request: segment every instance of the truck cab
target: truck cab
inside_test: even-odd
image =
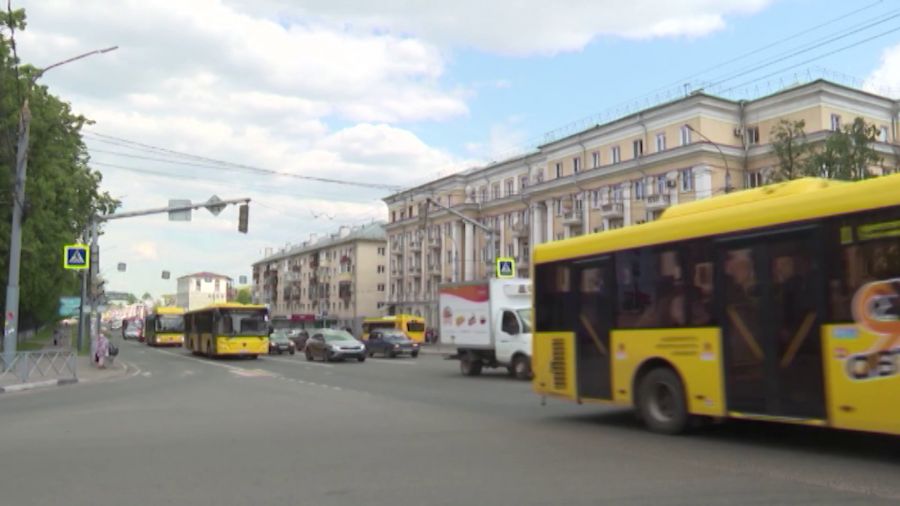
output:
[[[496,342],[495,347],[495,359],[501,365],[505,365],[515,377],[526,379],[531,375],[530,361],[532,345],[531,308],[500,308],[498,316],[494,320],[498,328],[495,329]]]

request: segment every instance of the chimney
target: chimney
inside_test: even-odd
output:
[[[341,226],[339,229],[339,238],[343,238],[347,237],[350,233],[350,228],[347,226]]]

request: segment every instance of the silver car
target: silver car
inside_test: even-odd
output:
[[[316,329],[306,342],[305,351],[306,359],[311,361],[317,358],[325,361],[342,360],[346,358],[355,358],[360,362],[364,362],[367,355],[365,345],[346,331],[333,329]]]

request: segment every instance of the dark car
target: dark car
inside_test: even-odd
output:
[[[377,353],[389,358],[394,358],[400,355],[407,354],[414,358],[418,356],[419,352],[419,344],[409,339],[402,331],[391,329],[372,330],[366,343],[367,352],[370,357]]]
[[[367,355],[365,345],[356,339],[347,331],[333,329],[319,329],[314,331],[310,338],[306,342],[305,353],[307,360],[311,361],[317,358],[327,361],[340,360],[347,358],[355,358],[360,362],[365,361]]]
[[[286,352],[292,355],[295,353],[295,345],[293,341],[289,339],[288,332],[284,330],[275,330],[269,337],[269,354],[282,354]]]
[[[288,337],[294,344],[297,351],[304,351],[306,343],[309,337],[309,333],[305,330],[297,329],[289,330]]]

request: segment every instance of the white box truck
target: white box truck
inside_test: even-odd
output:
[[[532,349],[531,282],[527,279],[492,279],[484,281],[444,284],[439,286],[440,333],[441,342],[455,347],[463,375],[474,376],[480,374],[483,367],[506,367],[513,376],[522,379],[530,379]]]

